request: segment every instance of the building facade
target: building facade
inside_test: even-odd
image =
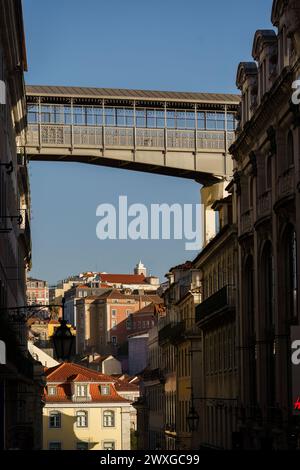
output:
[[[202,296],[201,301],[196,308],[196,321],[201,333],[199,361],[191,365],[199,370],[193,376],[192,388],[194,395],[194,406],[200,418],[199,423],[199,428],[193,432],[193,448],[232,449],[234,445],[237,428],[237,421],[239,397],[237,333],[237,287],[238,252],[237,231],[235,216],[232,212],[232,197],[230,193],[224,198],[215,202],[213,206],[219,217],[219,230],[193,262],[194,266],[201,271],[201,288]],[[228,185],[227,190],[232,192],[232,185]]]
[[[239,245],[238,254],[239,264],[238,279],[240,320],[239,333],[241,399],[239,415],[240,447],[255,449],[265,448],[282,449],[299,447],[299,417],[295,415],[295,397],[293,393],[293,372],[291,358],[291,337],[293,330],[299,323],[299,294],[300,284],[299,273],[300,259],[299,238],[300,216],[300,120],[299,105],[292,103],[293,83],[300,75],[300,3],[295,0],[274,0],[271,17],[275,30],[259,30],[255,32],[252,51],[253,62],[240,62],[237,73],[237,85],[242,94],[241,119],[236,141],[231,150],[234,160],[234,185],[237,203],[238,237]]]
[[[111,288],[105,284],[98,284],[97,283],[98,287],[91,287],[91,285],[76,285],[71,288],[64,293],[65,305],[64,315],[66,320],[72,325],[76,328],[76,302],[82,298],[90,296],[98,296],[108,291]]]
[[[27,301],[28,305],[49,305],[49,289],[47,281],[32,278],[28,276],[26,286]]]
[[[45,406],[43,412],[43,450],[130,450],[130,415],[131,409],[129,401],[118,394],[115,388],[113,378],[111,377],[72,363],[62,363],[57,366],[47,369],[46,374],[47,384],[45,390]]]
[[[83,298],[77,301],[76,305],[77,319],[77,332],[76,336],[77,340],[77,354],[98,352],[101,354],[111,354],[116,355],[120,347],[125,345],[127,338],[131,333],[131,326],[130,315],[146,306],[152,302],[161,303],[161,299],[155,295],[140,295],[124,294],[113,288],[100,296],[91,296]]]
[[[164,428],[165,439],[163,445],[165,449],[171,450],[191,448],[191,435],[188,428],[187,419],[190,406],[192,373],[192,357],[194,361],[199,353],[197,345],[199,338],[199,331],[195,321],[195,307],[200,301],[201,272],[193,267],[191,262],[187,262],[181,265],[171,268],[167,276],[169,280],[169,286],[164,293],[164,298],[166,311],[164,316],[158,321],[158,341],[163,359],[164,393],[165,397]]]
[[[24,79],[23,72],[27,70],[21,0],[0,0],[0,81],[1,91],[0,114],[0,340],[5,344],[6,352],[5,364],[0,365],[0,449],[41,449],[42,411],[41,391],[43,386],[42,367],[31,358],[27,346],[26,309],[19,308],[26,306],[26,273],[31,267],[30,199],[30,192],[26,157],[24,153],[17,154],[16,144],[21,146],[25,143],[26,111]]]

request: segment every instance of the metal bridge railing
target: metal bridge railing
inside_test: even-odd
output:
[[[37,147],[57,146],[88,147],[114,147],[147,148],[171,149],[200,150],[212,150],[225,151],[229,143],[234,139],[234,132],[218,131],[205,131],[165,129],[153,129],[143,128],[90,126],[45,124],[29,124],[27,132],[27,145]]]

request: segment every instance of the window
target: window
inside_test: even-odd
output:
[[[76,445],[76,450],[82,450],[84,451],[89,450],[89,447],[87,442],[77,442]]]
[[[76,395],[79,397],[86,397],[88,393],[87,394],[88,390],[88,386],[86,385],[77,385],[76,388]]]
[[[57,388],[54,386],[49,386],[48,389],[48,395],[52,395],[50,396],[56,395],[57,391]]]
[[[230,131],[234,131],[236,128],[236,122],[235,115],[230,113],[228,113],[227,116],[227,130]]]
[[[57,411],[51,411],[49,417],[49,427],[52,428],[60,428],[61,426],[61,413]]]
[[[225,130],[225,115],[224,113],[214,112],[207,112],[206,115],[206,129],[211,130]]]
[[[103,450],[115,450],[115,443],[111,441],[110,442],[108,441],[104,442],[103,443]]]
[[[77,411],[76,414],[76,426],[79,427],[88,427],[88,413],[85,411]]]
[[[49,450],[55,450],[53,451],[60,450],[61,450],[61,442],[50,442],[49,445]]]
[[[117,321],[116,320],[112,320],[112,329],[116,329],[117,325]]]
[[[126,315],[127,317],[131,314],[131,310],[126,310]]]
[[[117,337],[116,336],[112,336],[112,338],[111,339],[113,344],[117,344]]]
[[[108,385],[101,385],[100,387],[101,395],[109,395],[110,393],[110,386]]]
[[[107,410],[103,412],[103,426],[106,427],[114,427],[115,425],[115,413],[116,412]]]
[[[116,317],[116,315],[117,311],[114,309],[112,309],[111,312],[112,317]]]

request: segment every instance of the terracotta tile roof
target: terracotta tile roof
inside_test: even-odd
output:
[[[150,303],[137,311],[132,313],[132,316],[143,314],[153,314],[154,316],[155,310],[155,306],[153,302]]]
[[[174,270],[187,270],[192,269],[193,265],[191,261],[186,261],[185,263],[175,266],[171,268],[170,267],[170,272]]]
[[[143,274],[138,275],[136,274],[112,274],[100,273],[100,277],[101,281],[112,283],[125,284],[144,284],[146,283],[145,278]]]
[[[129,401],[118,394],[115,385],[115,379],[112,377],[92,370],[74,363],[62,363],[57,366],[45,369],[47,384],[57,383],[56,395],[48,395],[47,386],[44,391],[44,398],[47,403],[51,403],[72,402],[72,383],[83,382],[88,383],[91,400],[84,400],[76,403],[92,403],[90,402],[102,403],[117,402],[128,403]],[[102,395],[100,384],[104,383],[109,386],[110,390],[108,395]]]
[[[118,392],[139,392],[140,390],[139,386],[136,384],[125,381],[120,380],[115,383],[115,387]]]
[[[48,382],[64,382],[73,381],[79,374],[83,376],[85,381],[103,382],[114,382],[112,377],[98,372],[80,365],[72,363],[62,363],[46,370],[46,378]]]
[[[158,304],[163,304],[162,298],[156,294],[155,295],[141,294],[140,295],[136,294],[125,294],[116,289],[111,288],[111,289],[103,293],[103,294],[87,296],[78,300],[77,302],[93,301],[109,299],[131,300],[142,301],[147,301],[151,303]]]
[[[163,299],[158,295],[157,294],[153,295],[149,295],[145,294],[146,295],[142,296],[142,300],[150,300],[152,303],[157,304],[163,304]]]
[[[91,400],[83,400],[75,403],[86,403],[84,404],[93,403],[109,403],[113,402],[122,403],[127,403],[130,401],[120,396],[113,385],[110,385],[110,393],[107,395],[102,395],[98,384],[90,384],[89,393],[90,391]],[[61,384],[57,386],[56,395],[48,395],[45,389],[44,395],[44,399],[46,403],[68,403],[72,402],[72,391],[71,382],[66,384]]]

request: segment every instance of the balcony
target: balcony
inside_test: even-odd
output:
[[[279,176],[278,181],[278,198],[284,197],[289,195],[293,193],[295,191],[294,176],[295,171],[294,168],[289,168],[289,169],[285,171],[282,175]]]
[[[195,319],[190,319],[174,322],[169,321],[169,323],[159,331],[159,344],[162,345],[166,343],[176,344],[187,339],[191,339],[196,337],[200,334],[198,326],[195,323]]]
[[[227,285],[222,288],[213,294],[196,307],[196,321],[197,323],[201,321],[209,316],[224,310],[226,309],[230,309],[234,308],[235,304],[235,286]]]
[[[271,190],[267,190],[259,196],[257,206],[257,219],[265,217],[269,215],[270,215],[271,211],[272,201],[271,194]]]
[[[173,344],[179,341],[183,334],[185,327],[185,326],[184,322],[170,322],[160,330],[158,334],[159,344],[160,346],[164,344],[169,343]]]

